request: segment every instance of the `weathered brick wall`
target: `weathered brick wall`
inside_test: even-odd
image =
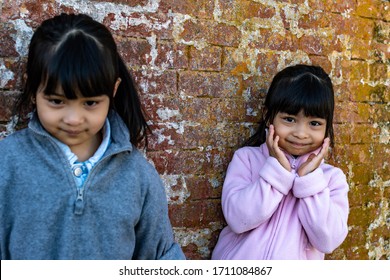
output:
[[[154,135],[146,155],[155,166],[165,182],[170,204],[170,215],[177,238],[189,259],[208,259],[224,221],[220,206],[220,196],[226,167],[238,145],[249,135],[259,117],[263,97],[274,74],[288,65],[298,63],[319,64],[329,73],[335,86],[337,99],[336,120],[336,153],[329,161],[345,170],[350,186],[350,205],[349,234],[345,242],[327,259],[390,259],[390,202],[389,148],[390,22],[390,2],[386,0],[293,0],[287,1],[265,0],[129,0],[96,1],[60,0],[0,0],[1,11],[0,38],[0,132],[2,138],[14,130],[10,108],[15,96],[21,91],[28,43],[33,31],[41,21],[62,11],[87,13],[108,26],[114,34],[122,54],[133,74],[149,116]]]

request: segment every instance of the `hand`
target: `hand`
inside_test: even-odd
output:
[[[266,142],[270,155],[271,156],[277,159],[279,162],[286,170],[291,171],[291,167],[289,162],[286,156],[278,146],[279,137],[277,134],[274,138],[275,132],[274,125],[270,125],[269,129],[269,133],[267,136]]]
[[[329,138],[325,138],[321,149],[319,153],[316,156],[313,152],[308,158],[307,161],[303,163],[300,167],[297,172],[299,176],[304,176],[318,168],[322,161],[324,159],[328,152],[330,144],[330,140]]]

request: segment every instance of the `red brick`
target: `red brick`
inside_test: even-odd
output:
[[[345,60],[341,62],[341,66],[342,68],[341,70],[344,78],[348,79],[350,81],[354,81],[356,80],[360,82],[362,80],[368,80],[369,76],[368,65],[368,63],[363,60],[361,61],[353,60],[355,61],[347,61]]]
[[[0,122],[8,122],[12,116],[13,109],[15,101],[16,101],[17,95],[15,92],[1,92],[0,90]]]
[[[250,44],[250,47],[254,48],[274,50],[280,51],[285,50],[296,51],[298,47],[298,42],[296,37],[287,30],[284,35],[279,34],[281,33],[276,32],[272,29],[266,28],[261,28],[259,31],[260,35],[260,39]]]
[[[319,55],[323,55],[327,53],[327,49],[326,51],[327,46],[324,45],[322,40],[318,36],[314,36],[308,35],[310,36],[304,36],[300,38],[299,42],[300,48],[304,51],[309,54]]]
[[[374,29],[375,24],[372,20],[353,16],[352,16],[345,21],[345,26],[347,29],[343,32],[351,36],[351,38],[358,38],[366,40],[370,40],[373,39]]]
[[[212,44],[231,47],[238,47],[239,44],[241,39],[241,33],[237,27],[229,25],[223,23],[220,23],[212,25],[211,32],[209,37],[209,41],[211,45]]]
[[[316,12],[314,12],[307,14],[302,15],[299,19],[298,22],[298,26],[299,28],[308,29],[312,29],[313,26],[316,26],[318,28],[325,28],[330,26],[330,20],[328,16],[324,12],[320,11]]]
[[[381,1],[384,5],[383,1],[379,0],[359,0],[357,1],[356,10],[356,14],[359,16],[367,18],[381,18],[382,16],[381,5]],[[373,2],[376,2],[374,6]]]
[[[327,11],[343,13],[349,10],[355,10],[357,5],[355,0],[336,1],[334,0],[325,0],[325,10]]]
[[[156,96],[162,95],[167,96],[178,96],[177,81],[177,73],[173,71],[167,71],[139,70],[137,71],[131,71],[135,84],[141,96],[141,99],[149,95]]]
[[[366,60],[370,57],[370,53],[369,42],[365,40],[359,38],[353,37],[355,38],[351,38],[351,55],[352,59]]]
[[[352,101],[363,102],[382,102],[384,103],[389,102],[390,91],[389,88],[384,85],[378,84],[380,85],[372,86],[368,84],[362,84],[361,82],[357,81],[352,81],[348,84],[348,88],[350,91],[350,100]]]
[[[321,66],[324,70],[326,73],[330,74],[332,70],[332,65],[328,58],[328,57],[319,56],[311,55],[313,56],[309,56],[312,63],[312,65],[314,65]]]
[[[115,3],[122,4],[133,7],[138,6],[145,6],[150,2],[147,0],[112,0],[109,2]],[[91,0],[93,1],[95,0]]]
[[[199,0],[195,1],[191,0],[161,0],[159,4],[160,9],[166,13],[170,12],[175,13],[187,14],[192,15],[195,17],[204,18],[212,18],[214,9],[214,1],[204,0]]]
[[[190,195],[189,199],[194,200],[201,200],[211,198],[219,199],[221,196],[224,177],[220,174],[216,174],[209,176],[189,176],[186,178],[186,182]]]
[[[22,76],[25,72],[25,61],[20,59],[21,58],[11,58],[9,59],[7,58],[3,60],[0,57],[0,65],[3,69],[1,70],[2,74],[2,75],[6,75],[3,77],[5,78],[1,77],[3,85],[2,86],[3,89],[12,90],[10,91],[19,90],[21,91],[23,89],[23,85]]]
[[[168,15],[160,12],[152,13],[133,12],[128,15],[123,13],[119,14],[112,13],[108,13],[103,20],[103,24],[105,24],[113,32],[118,35],[126,37],[131,37],[146,38],[154,36],[158,39],[172,39],[172,21]]]
[[[229,26],[221,23],[216,23],[208,21],[194,20],[187,20],[183,26],[183,30],[180,34],[180,37],[184,40],[190,42],[201,42],[202,44],[205,42],[211,44],[227,46],[238,46],[240,38],[240,34],[237,28],[233,26]]]
[[[191,56],[190,65],[190,69],[195,70],[200,70],[219,71],[221,68],[222,50],[220,47],[212,46],[210,47],[206,47],[201,49],[197,49],[193,47],[190,50],[190,58]]]
[[[349,218],[349,222],[355,226],[360,226],[364,228],[368,228],[369,225],[374,221],[375,217],[377,217],[379,209],[378,205],[374,204],[369,205],[371,206],[367,206],[363,205],[362,207],[351,207],[350,210]]]
[[[325,11],[325,1],[321,0],[308,0],[308,6],[313,10],[317,11],[317,10],[321,11]]]
[[[130,39],[126,40],[123,40],[118,43],[118,49],[125,62],[131,67],[139,67],[143,65],[147,65],[152,59],[151,54],[150,56],[151,50],[151,46],[147,40],[141,40]]]
[[[363,205],[367,205],[370,203],[380,203],[382,198],[381,191],[378,187],[371,187],[366,184],[373,178],[368,178],[370,174],[369,174],[363,169],[366,168],[366,171],[368,167],[363,165],[360,169],[359,166],[352,171],[357,172],[364,172],[362,173],[358,173],[353,177],[353,181],[356,182],[357,186],[349,192],[350,207],[360,207]],[[359,183],[360,180],[363,183]]]
[[[0,57],[14,57],[18,56],[18,54],[15,47],[15,41],[14,37],[16,36],[16,32],[13,27],[7,24],[0,23]]]
[[[187,69],[189,65],[188,56],[189,58],[189,48],[188,46],[164,41],[160,41],[157,47],[157,56],[155,61],[155,65],[162,68],[175,69]]]
[[[242,21],[247,20],[253,18],[272,18],[275,14],[275,8],[270,6],[265,5],[263,4],[245,0],[239,1],[220,0],[219,2],[220,8],[222,12],[222,16],[221,16],[224,20],[237,22],[241,23]]]
[[[380,131],[377,126],[373,126],[372,124],[354,124],[352,128],[349,132],[351,136],[350,143],[353,144],[373,143],[378,142],[378,137],[376,137],[380,132]]]
[[[186,227],[184,228],[198,227],[200,222],[199,215],[202,211],[203,206],[201,201],[192,201],[187,203],[178,205],[170,205],[169,212],[170,220],[173,227]]]
[[[373,113],[373,109],[372,105],[365,103],[342,102],[344,103],[337,103],[335,106],[335,110],[338,114],[335,114],[335,122],[339,122],[341,123],[346,121],[356,123],[372,123],[374,119]]]
[[[384,141],[378,144],[372,144],[372,152],[374,156],[375,154],[375,160],[373,160],[373,171],[383,182],[390,181],[390,174],[389,169],[390,171],[389,163],[388,159],[390,158],[390,149],[388,148],[389,144],[389,138],[388,134],[387,135],[387,141],[388,142]],[[389,188],[385,188],[385,192],[382,197],[389,198],[390,193]],[[388,133],[389,130],[389,126],[387,123],[387,133]],[[383,125],[386,126],[386,124]]]
[[[230,97],[237,96],[241,87],[241,79],[238,77],[223,74],[219,73],[205,73],[197,72],[185,71],[180,73],[179,74],[179,89],[180,93],[186,96],[199,97]]]

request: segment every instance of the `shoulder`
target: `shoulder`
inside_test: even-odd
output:
[[[132,164],[136,164],[140,169],[142,171],[151,171],[149,170],[155,171],[155,169],[151,161],[147,159],[147,155],[140,151],[140,150],[133,146],[132,149],[132,151],[130,153],[130,159],[132,162]]]
[[[17,131],[8,136],[0,141],[0,153],[1,157],[0,166],[0,172],[2,180],[2,184],[8,180],[13,180],[12,176],[13,176],[15,170],[20,170],[25,168],[25,165],[21,163],[28,162],[28,158],[30,154],[31,146],[28,144],[30,140],[29,141],[28,131],[23,129],[24,130]]]
[[[264,149],[263,145],[259,147],[243,147],[236,150],[231,161],[229,165],[229,169],[237,169],[241,170],[245,168],[249,170],[260,168],[264,163],[269,155],[267,154],[269,150],[264,150]]]
[[[153,182],[155,183],[161,181],[159,174],[154,166],[153,162],[147,159],[147,155],[135,147],[133,146],[130,152],[125,152],[124,161],[120,162],[119,165],[123,172],[139,179],[136,180],[142,180],[144,183]]]
[[[258,147],[243,147],[238,149],[234,154],[233,159],[240,159],[244,161],[261,161],[265,159],[265,158],[269,156],[268,149],[263,145],[262,145]]]
[[[2,156],[6,153],[9,152],[9,153],[16,152],[18,152],[14,150],[15,148],[22,149],[23,149],[29,141],[30,136],[29,132],[27,128],[15,132],[0,140],[0,149]]]

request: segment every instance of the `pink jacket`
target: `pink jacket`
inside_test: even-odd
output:
[[[293,170],[289,172],[274,158],[269,156],[268,147],[264,144],[259,147],[245,147],[236,151],[227,171],[222,193],[222,209],[228,225],[221,232],[211,259],[324,259],[325,253],[330,253],[338,247],[344,240],[348,232],[347,223],[349,210],[348,199],[348,187],[345,175],[340,169],[324,163],[314,171],[300,178],[296,173],[301,164],[307,160],[308,154],[297,158],[287,155]]]

